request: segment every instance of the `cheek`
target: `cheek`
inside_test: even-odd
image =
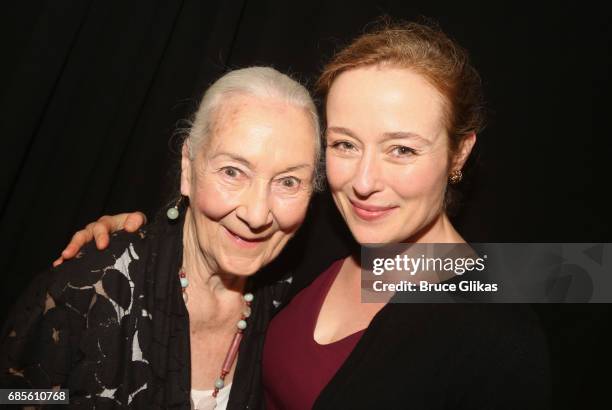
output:
[[[406,199],[425,197],[432,197],[435,199],[439,198],[441,193],[445,192],[446,182],[446,177],[445,168],[432,163],[423,163],[410,167],[400,168],[389,173],[387,178],[389,185],[401,198]]]
[[[221,219],[232,211],[236,206],[239,197],[239,193],[233,190],[229,190],[217,183],[211,178],[203,177],[196,179],[195,191],[193,197],[189,199],[194,207],[209,218],[215,220]]]
[[[332,192],[340,190],[348,183],[351,181],[356,171],[356,167],[357,161],[349,159],[336,157],[332,154],[327,156],[326,163],[326,170],[329,186]]]
[[[307,210],[310,197],[310,194],[304,193],[296,197],[288,198],[279,197],[273,199],[272,211],[281,231],[289,232],[295,231],[302,223],[306,215]]]

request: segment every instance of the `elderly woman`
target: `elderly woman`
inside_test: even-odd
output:
[[[514,305],[420,304],[361,303],[361,269],[359,255],[349,255],[336,261],[305,288],[272,320],[266,338],[263,361],[263,375],[267,409],[398,409],[484,409],[547,408],[549,396],[547,349],[537,321],[525,307]],[[386,27],[361,36],[333,57],[319,80],[319,88],[326,100],[326,169],[330,190],[341,215],[358,243],[465,243],[446,215],[453,188],[462,178],[462,170],[473,147],[483,119],[480,79],[464,50],[435,27],[413,24]],[[81,240],[95,236],[102,243],[107,228],[123,222],[122,218],[89,227],[89,231],[78,235],[64,256],[70,256]]]
[[[316,111],[308,92],[298,83],[271,68],[255,67],[228,72],[208,89],[195,116],[191,130],[182,147],[180,187],[182,198],[167,212],[169,216],[134,234],[115,234],[108,249],[101,252],[87,246],[77,258],[37,277],[15,308],[2,332],[0,360],[2,387],[69,388],[72,405],[142,408],[256,408],[260,402],[260,362],[263,334],[269,320],[276,291],[282,291],[250,277],[277,256],[302,223],[313,188],[319,151],[319,127]]]

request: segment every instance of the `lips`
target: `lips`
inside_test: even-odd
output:
[[[367,221],[372,221],[380,219],[386,216],[392,212],[398,206],[381,206],[364,203],[348,199],[351,203],[354,214],[361,219]]]
[[[246,248],[252,248],[256,247],[263,242],[267,241],[269,238],[269,236],[257,238],[248,238],[240,235],[223,226],[224,229],[228,235],[229,238],[236,244],[241,247]]]

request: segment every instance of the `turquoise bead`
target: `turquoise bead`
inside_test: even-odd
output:
[[[189,284],[189,282],[187,278],[180,278],[180,281],[182,288],[186,288]]]
[[[167,210],[167,216],[170,220],[174,220],[178,218],[179,214],[179,212],[177,208],[176,207],[172,207]]]
[[[224,386],[224,382],[221,378],[217,378],[215,382],[215,388],[220,389],[222,389]]]

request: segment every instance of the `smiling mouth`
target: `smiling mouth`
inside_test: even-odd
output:
[[[349,199],[350,204],[351,203],[354,214],[361,219],[367,221],[373,221],[385,217],[398,207],[396,206],[388,207],[376,206],[360,203],[354,201]]]
[[[236,244],[241,247],[246,248],[252,248],[256,247],[260,244],[267,241],[269,238],[269,236],[258,238],[246,238],[235,233],[226,227],[222,226],[228,235],[229,238]]]

